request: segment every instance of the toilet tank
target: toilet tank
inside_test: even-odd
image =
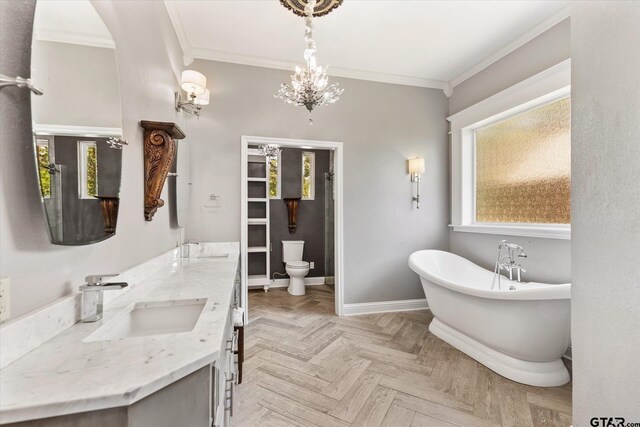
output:
[[[303,255],[304,241],[282,241],[283,248],[283,262],[286,263],[292,261],[303,261]]]

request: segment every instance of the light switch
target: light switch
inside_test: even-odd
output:
[[[310,262],[310,269],[314,269],[315,268],[315,264],[314,262]]]
[[[214,194],[210,194],[207,200],[205,201],[204,206],[210,208],[217,208],[221,207],[221,196],[219,195]]]

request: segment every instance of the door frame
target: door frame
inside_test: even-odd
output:
[[[244,321],[247,325],[249,308],[248,299],[248,270],[247,266],[248,252],[248,191],[247,187],[248,167],[248,145],[276,145],[280,147],[289,148],[334,150],[334,166],[335,192],[334,196],[335,266],[335,312],[337,316],[343,316],[344,308],[344,229],[343,206],[343,172],[344,154],[342,142],[250,136],[241,136],[241,143],[241,220],[241,270],[242,304],[244,311]]]

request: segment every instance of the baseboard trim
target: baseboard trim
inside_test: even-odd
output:
[[[411,299],[409,300],[401,300],[374,302],[362,303],[344,304],[343,316],[348,316],[380,313],[393,312],[411,311],[429,309],[427,299]]]
[[[306,277],[305,280],[305,286],[325,285],[325,277]],[[289,279],[275,279],[268,284],[269,288],[281,288],[289,286]],[[249,288],[262,288],[267,285],[250,285]]]

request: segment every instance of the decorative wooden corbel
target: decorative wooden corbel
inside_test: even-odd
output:
[[[163,206],[164,202],[160,197],[166,178],[173,163],[176,151],[175,140],[184,138],[185,134],[175,123],[167,122],[141,121],[140,124],[145,129],[144,134],[144,183],[145,187],[144,202],[144,212],[146,221],[151,221],[157,209]]]
[[[290,234],[294,234],[296,230],[297,226],[296,221],[297,223],[297,215],[298,203],[301,198],[284,198],[283,200],[287,206],[288,214],[288,227]]]
[[[114,234],[116,230],[118,212],[119,204],[119,197],[105,196],[101,196],[97,195],[93,197],[99,198],[100,203],[105,224],[105,233],[108,235]]]

